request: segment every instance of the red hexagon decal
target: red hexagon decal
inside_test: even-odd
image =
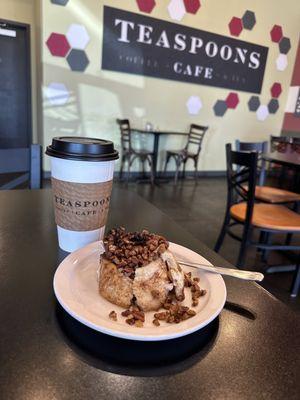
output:
[[[272,41],[277,43],[281,40],[283,36],[282,27],[278,25],[274,25],[271,31],[270,30],[271,39]]]
[[[185,8],[187,12],[192,14],[196,14],[199,8],[201,7],[200,0],[184,0],[184,2]]]
[[[229,28],[231,35],[235,36],[239,36],[241,32],[243,29],[242,19],[237,17],[233,17],[230,22],[229,24]]]
[[[279,82],[275,82],[272,86],[270,90],[271,92],[272,97],[274,98],[278,98],[280,95],[282,91],[282,87],[280,83]]]
[[[239,102],[239,98],[237,93],[231,92],[230,92],[227,97],[225,101],[228,108],[235,109],[237,106]]]
[[[68,41],[65,35],[56,33],[51,33],[51,34],[46,42],[47,46],[49,50],[53,56],[61,57],[65,57],[68,53],[70,49],[70,46]]]
[[[140,11],[148,13],[151,13],[156,4],[155,0],[136,0]]]

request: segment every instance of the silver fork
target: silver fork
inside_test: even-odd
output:
[[[262,273],[258,272],[249,271],[234,269],[227,268],[207,265],[198,263],[188,262],[177,260],[177,262],[181,265],[187,266],[200,269],[205,270],[209,272],[216,273],[233,277],[245,280],[261,281],[264,279],[264,275]]]

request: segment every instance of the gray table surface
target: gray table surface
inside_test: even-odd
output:
[[[277,399],[299,399],[300,387],[300,342],[300,321],[297,315],[257,284],[225,278],[229,302],[214,325],[214,334],[192,354],[188,354],[173,362],[157,365],[129,365],[116,362],[117,354],[112,362],[87,351],[89,341],[81,348],[81,343],[72,343],[72,336],[63,331],[61,320],[69,318],[57,307],[52,288],[53,275],[63,255],[58,250],[50,190],[25,191],[0,191],[0,245],[1,251],[0,276],[0,397],[5,400],[18,399],[111,399]],[[122,225],[134,230],[145,228],[162,233],[170,240],[186,246],[200,253],[213,263],[227,265],[225,261],[157,209],[134,193],[116,188],[113,193],[108,226]],[[95,340],[101,355],[106,345],[111,346],[112,353],[118,353],[117,349],[131,349],[129,341],[109,342],[110,337],[104,335],[94,338],[93,332],[81,333],[83,328],[78,322],[73,337]],[[176,353],[186,347],[193,338],[186,336],[185,341],[177,342],[169,341],[166,345]],[[205,331],[199,331],[193,340],[200,340]],[[138,357],[142,357],[147,348],[140,347]],[[130,355],[134,361],[137,354],[134,350]],[[199,230],[205,228],[199,220]],[[74,321],[70,318],[69,324],[70,328]]]

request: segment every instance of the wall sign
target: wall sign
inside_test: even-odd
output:
[[[110,7],[104,6],[102,62],[102,69],[174,80],[251,92],[260,93],[262,85],[268,51],[267,47],[196,29],[134,13]]]

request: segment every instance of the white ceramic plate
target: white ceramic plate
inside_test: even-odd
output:
[[[195,309],[197,315],[178,324],[168,324],[162,321],[159,327],[152,325],[153,312],[146,313],[144,327],[140,328],[128,325],[120,314],[124,309],[113,304],[104,299],[98,292],[97,272],[100,256],[100,242],[94,242],[70,254],[59,266],[54,277],[54,292],[61,306],[74,318],[89,327],[97,331],[120,338],[144,341],[157,341],[177,338],[199,330],[216,318],[223,308],[226,298],[226,288],[223,279],[220,275],[211,273],[193,268],[184,267],[184,271],[193,271],[193,276],[200,277],[200,287],[207,290],[207,294],[200,298],[199,304]],[[189,249],[170,242],[170,249],[174,254],[176,258],[182,260],[210,264],[203,257]],[[183,304],[191,307],[191,297],[189,289],[185,289],[186,298]],[[113,309],[118,313],[118,321],[112,321],[108,316]]]

